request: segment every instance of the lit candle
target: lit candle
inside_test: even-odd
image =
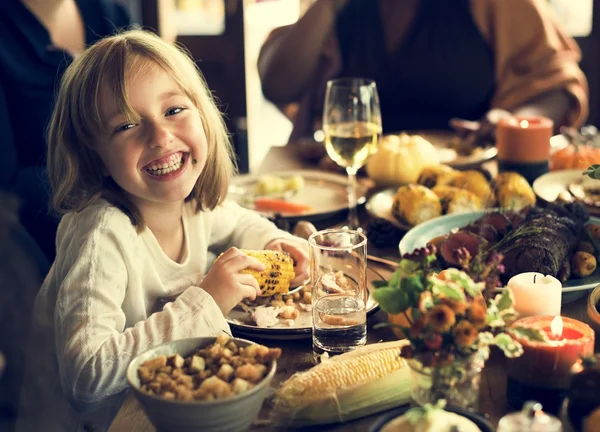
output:
[[[560,315],[561,309],[562,283],[559,280],[551,276],[546,276],[540,273],[532,272],[526,272],[514,276],[509,280],[507,287],[513,294],[515,301],[515,310],[519,313],[520,317],[525,317],[539,315],[549,315],[553,316]]]
[[[524,352],[521,357],[510,359],[507,363],[507,375],[519,382],[531,386],[549,388],[566,389],[570,381],[572,367],[580,357],[594,355],[594,331],[585,323],[569,318],[557,316],[534,316],[517,320],[512,326],[536,329],[548,335],[548,341],[531,341],[520,337],[514,336],[523,346]]]

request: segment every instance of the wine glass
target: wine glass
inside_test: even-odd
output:
[[[323,130],[325,134],[325,148],[330,158],[339,165],[345,168],[348,175],[348,226],[352,229],[359,228],[357,212],[356,181],[356,173],[366,162],[369,157],[377,151],[379,138],[382,132],[382,126],[378,93],[375,81],[361,78],[340,78],[328,81],[326,91],[323,119]]]

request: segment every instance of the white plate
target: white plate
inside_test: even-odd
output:
[[[453,229],[461,228],[473,222],[481,217],[486,212],[477,212],[447,215],[432,219],[421,224],[410,230],[399,243],[400,254],[409,253],[418,248],[424,247],[432,238],[449,233]],[[563,284],[563,293],[570,293],[579,291],[583,291],[595,288],[600,282],[600,268],[599,266],[593,274],[585,278],[578,278],[570,279]],[[589,223],[599,224],[600,220],[599,218],[591,217]]]
[[[411,230],[412,226],[400,222],[393,216],[391,210],[393,202],[393,198],[396,192],[397,188],[389,188],[376,193],[367,200],[365,207],[368,213],[373,216],[385,219],[391,222],[399,228],[405,231]]]
[[[296,170],[290,171],[268,173],[271,175],[283,178],[288,178],[298,174],[305,179],[305,186],[290,198],[288,201],[309,206],[313,209],[304,213],[283,213],[278,216],[290,219],[317,220],[325,218],[342,211],[346,211],[348,206],[348,197],[347,193],[348,177],[343,175],[313,170]],[[255,186],[261,175],[240,175],[235,178],[230,187],[228,197],[244,207],[252,208],[252,200]],[[366,200],[367,188],[358,180],[357,185],[357,204],[363,204]],[[274,214],[262,213],[269,218]]]
[[[265,339],[299,339],[310,338],[312,335],[312,312],[300,311],[299,317],[295,320],[293,326],[288,326],[281,323],[269,328],[264,328],[242,323],[249,315],[239,308],[234,308],[228,315],[226,319],[232,330],[237,334],[252,337],[257,337]],[[367,316],[369,316],[378,310],[378,304],[372,297],[373,285],[373,281],[386,281],[377,271],[367,267],[367,286],[369,290],[369,295],[366,306],[367,310]]]

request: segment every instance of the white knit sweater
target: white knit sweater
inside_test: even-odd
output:
[[[30,363],[22,396],[19,431],[66,431],[87,430],[104,431],[116,413],[127,385],[125,372],[131,358],[164,341],[190,337],[215,335],[230,329],[213,298],[197,285],[216,256],[230,246],[251,249],[261,249],[273,239],[290,236],[265,219],[228,201],[213,211],[194,214],[189,205],[184,212],[185,253],[181,264],[172,261],[164,253],[149,228],[138,234],[125,214],[105,201],[101,201],[80,212],[66,215],[60,223],[57,236],[57,257],[37,297],[33,317]],[[178,294],[177,300],[166,305],[162,311],[151,314],[157,299]]]

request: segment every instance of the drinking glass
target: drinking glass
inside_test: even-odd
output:
[[[345,168],[348,175],[348,226],[352,229],[358,228],[356,185],[356,173],[366,162],[369,157],[377,151],[379,138],[382,132],[382,126],[378,93],[375,81],[361,78],[341,78],[328,81],[326,91],[323,118],[323,130],[325,134],[325,145],[328,156],[339,165]]]
[[[333,355],[349,351],[366,343],[366,304],[368,296],[367,287],[367,238],[362,232],[345,229],[330,229],[317,232],[309,237],[310,268],[312,285],[313,343],[313,352],[318,355],[326,353]]]

